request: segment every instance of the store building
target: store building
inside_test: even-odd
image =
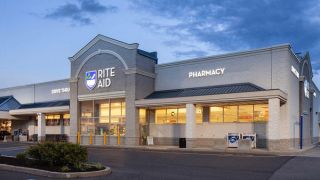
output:
[[[270,47],[252,50],[162,64],[158,64],[157,54],[144,51],[138,48],[139,44],[129,44],[100,35],[98,35],[77,53],[69,59],[71,63],[71,79],[3,89],[0,89],[0,118],[4,122],[10,123],[11,130],[19,128],[28,129],[29,136],[37,134],[39,140],[46,139],[48,135],[65,134],[72,143],[80,140],[82,144],[118,144],[117,136],[120,136],[120,144],[131,145],[144,144],[147,136],[153,137],[155,145],[178,145],[178,138],[186,138],[188,147],[207,147],[226,146],[226,134],[231,133],[257,133],[257,146],[274,150],[285,150],[299,147],[302,141],[304,146],[310,146],[319,142],[319,98],[320,94],[318,89],[312,80],[313,75],[310,60],[308,53],[302,57],[295,54],[289,44],[278,45]]]

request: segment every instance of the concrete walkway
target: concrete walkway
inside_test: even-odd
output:
[[[266,149],[257,149],[225,148],[180,148],[176,146],[160,146],[156,145],[150,146],[140,146],[110,145],[86,145],[86,147],[102,148],[115,149],[133,149],[149,151],[156,151],[177,152],[184,152],[205,153],[222,153],[235,154],[256,155],[264,155],[291,156],[296,156],[307,155],[303,152],[308,152],[310,153],[309,154],[314,151],[309,152],[311,150],[315,147],[305,147],[307,148],[301,150],[297,149],[293,149],[288,151],[273,151],[271,152]],[[318,152],[314,152],[315,155]]]

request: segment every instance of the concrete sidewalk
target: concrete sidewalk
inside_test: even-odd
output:
[[[153,145],[149,146],[145,145],[134,146],[122,145],[83,145],[89,148],[96,148],[119,149],[130,149],[134,150],[153,151],[174,152],[193,153],[216,154],[220,154],[225,153],[229,154],[250,155],[283,156],[301,156],[316,157],[320,157],[320,149],[319,145],[315,146],[306,147],[302,150],[298,149],[293,149],[289,151],[269,151],[266,149],[261,149],[257,148],[255,149],[233,148],[222,148],[224,147],[216,148],[180,148],[177,146],[167,146]],[[19,146],[29,146],[37,143],[33,142],[9,143],[11,142],[3,143],[2,141],[0,144],[0,151],[10,151],[11,148],[15,148],[19,149]]]
[[[177,146],[160,146],[156,145],[148,146],[135,146],[115,145],[85,145],[86,147],[91,148],[97,148],[118,149],[132,149],[134,150],[153,151],[174,152],[193,153],[216,154],[221,153],[233,154],[246,155],[253,155],[280,156],[302,156],[307,154],[304,152],[307,152],[317,147],[311,146],[313,147],[307,147],[301,150],[297,149],[293,149],[289,151],[273,151],[271,152],[266,149],[250,149],[228,148],[180,148]],[[313,153],[316,154],[318,153],[320,158],[320,150],[316,152]]]

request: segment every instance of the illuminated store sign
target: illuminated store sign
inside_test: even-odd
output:
[[[58,89],[53,89],[51,90],[51,94],[55,94],[66,93],[70,92],[70,88],[56,88]]]
[[[111,84],[111,77],[114,77],[115,75],[115,67],[110,67],[112,68],[107,68],[96,70],[89,71],[85,72],[85,83],[86,87],[90,90],[93,90],[96,86],[97,84],[97,88],[102,88],[109,87]]]
[[[225,70],[225,68],[216,68],[218,69],[203,70],[197,71],[193,71],[188,73],[188,77],[191,78],[203,77],[210,76],[223,75]]]

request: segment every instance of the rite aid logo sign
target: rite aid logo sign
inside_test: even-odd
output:
[[[110,86],[111,84],[111,77],[114,77],[115,75],[115,67],[110,67],[112,68],[107,68],[96,70],[89,71],[85,72],[85,82],[84,82],[88,90],[93,90],[97,85],[97,88],[105,88]]]
[[[97,71],[95,70],[93,71],[89,71],[85,72],[85,84],[88,89],[89,90],[95,89],[93,88],[96,86],[97,80]]]

